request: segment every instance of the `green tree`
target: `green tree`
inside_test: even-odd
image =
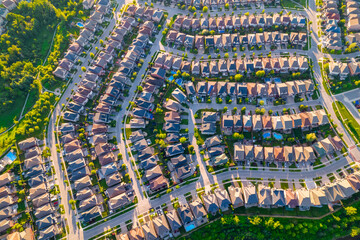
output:
[[[310,133],[306,135],[306,141],[308,142],[312,142],[316,140],[317,138],[315,134],[316,133]]]
[[[187,141],[186,137],[182,137],[179,139],[180,143],[185,143]]]
[[[208,7],[206,6],[204,6],[202,10],[204,13],[208,12]]]
[[[84,72],[86,72],[86,67],[82,66],[84,67],[81,67],[81,70]]]
[[[256,77],[260,78],[265,76],[265,71],[263,70],[258,70],[255,75],[256,75]]]
[[[358,214],[357,213],[357,209],[355,207],[349,206],[345,208],[346,214],[346,215],[351,216]]]
[[[244,77],[240,74],[236,74],[234,78],[236,82],[237,81],[238,82],[239,81]]]
[[[242,107],[241,112],[243,114],[245,114],[246,110],[246,107],[244,107],[246,106]]]

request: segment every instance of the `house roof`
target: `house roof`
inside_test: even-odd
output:
[[[298,206],[299,205],[298,200],[294,191],[290,189],[287,189],[285,192],[286,205],[291,206],[289,207],[294,208]]]
[[[219,210],[219,206],[217,202],[215,194],[211,194],[207,195],[203,195],[203,199],[205,207],[206,208],[208,213],[213,213],[218,211]]]
[[[150,221],[148,222],[143,225],[142,226],[143,231],[146,239],[149,240],[154,240],[158,239],[158,236],[155,230],[154,225],[152,221]]]
[[[129,231],[128,234],[130,240],[143,240],[145,239],[145,235],[141,227],[136,227],[138,228],[134,228]]]
[[[265,147],[263,148],[264,154],[264,160],[269,162],[274,161],[275,157],[274,159],[275,156],[274,155],[274,148],[272,147]]]
[[[162,171],[159,165],[156,165],[154,168],[146,170],[145,172],[145,176],[148,181],[156,178],[162,175]]]
[[[339,181],[338,180],[338,185],[343,193],[345,198],[352,196],[354,193],[355,195],[355,191],[352,186],[347,179],[343,179]]]
[[[259,184],[258,187],[258,194],[259,204],[262,205],[270,205],[272,204],[272,200],[271,191],[270,187],[264,186],[263,184]]]
[[[328,203],[328,201],[325,192],[322,188],[317,188],[309,190],[310,192],[310,198],[312,205],[317,206],[323,205],[327,205]]]
[[[285,198],[285,194],[284,190],[280,189],[273,189],[271,190],[272,194],[272,205],[278,206],[282,207],[280,206],[284,206],[286,205]]]
[[[199,218],[206,217],[207,214],[205,209],[200,199],[198,198],[189,204],[193,214],[195,218]]]
[[[173,211],[169,211],[166,215],[167,218],[170,226],[173,232],[174,231],[175,231],[179,229],[182,225],[178,216],[175,210],[171,210]]]
[[[194,217],[191,211],[189,206],[186,204],[182,204],[177,210],[181,220],[184,225],[193,221],[194,219]]]
[[[222,141],[218,135],[217,135],[210,137],[205,140],[205,145],[207,148],[212,147],[218,145],[222,143]]]
[[[309,207],[313,206],[311,202],[309,190],[305,189],[299,189],[296,191],[297,199],[298,197],[299,206],[302,207]]]
[[[228,189],[231,201],[233,206],[235,207],[239,206],[243,206],[244,204],[244,197],[243,197],[241,188],[239,187],[230,186]]]
[[[336,202],[342,200],[345,196],[345,195],[342,191],[340,187],[337,183],[334,183],[327,186],[326,185],[325,192],[327,197],[330,203],[331,202]]]
[[[254,204],[258,204],[258,197],[256,191],[256,187],[252,185],[246,186],[248,187],[243,188],[244,192],[244,198],[245,204],[250,205]]]
[[[161,216],[154,218],[153,217],[153,221],[154,227],[158,235],[162,238],[163,238],[169,234],[170,228],[164,215],[161,215]]]
[[[227,191],[223,189],[216,189],[214,192],[217,199],[219,205],[221,209],[227,209],[230,205],[231,203],[229,195]]]

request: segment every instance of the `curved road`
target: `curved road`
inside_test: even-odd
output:
[[[50,118],[46,141],[51,150],[54,165],[61,194],[62,202],[65,208],[65,217],[68,221],[70,232],[67,239],[88,239],[98,234],[111,227],[114,227],[130,219],[136,219],[136,215],[145,212],[151,207],[155,207],[170,201],[174,197],[182,195],[195,189],[204,186],[209,187],[210,184],[233,178],[238,178],[245,179],[249,177],[260,177],[266,179],[270,178],[295,180],[304,179],[311,179],[315,177],[322,176],[341,168],[353,161],[350,157],[344,157],[337,161],[333,161],[332,164],[316,170],[298,172],[261,170],[257,171],[249,170],[240,170],[224,172],[216,175],[212,175],[208,173],[199,153],[194,136],[190,139],[195,147],[197,159],[200,169],[201,175],[198,181],[181,187],[168,194],[150,201],[143,193],[143,187],[137,179],[134,171],[136,167],[132,166],[130,157],[124,143],[122,130],[125,126],[122,122],[124,116],[127,112],[125,108],[134,97],[136,88],[141,83],[141,75],[145,73],[146,63],[150,61],[152,54],[149,54],[145,61],[129,91],[129,95],[124,101],[123,108],[117,115],[116,136],[118,140],[118,146],[124,158],[123,160],[129,170],[129,174],[133,182],[134,189],[139,201],[137,208],[117,217],[107,221],[86,231],[78,228],[76,224],[77,220],[77,216],[68,203],[69,199],[68,191],[69,189],[64,182],[65,177],[64,173],[61,169],[61,160],[59,155],[56,150],[56,143],[54,131],[56,131],[56,118],[61,115],[61,106],[66,103],[66,98],[71,96],[71,90],[75,88],[75,84],[81,80],[76,75],[63,95],[54,110]],[[295,50],[284,50],[287,52],[295,52],[308,55],[313,61],[314,76],[317,81],[321,96],[318,101],[326,108],[334,121],[338,126],[338,132],[344,134],[343,138],[349,147],[354,146],[354,142],[335,115],[331,104],[335,100],[333,96],[328,96],[323,87],[321,73],[318,61],[325,57],[333,58],[328,54],[324,54],[318,51],[317,45],[319,42],[317,34],[318,30],[315,0],[309,0],[309,9],[302,11],[290,10],[294,13],[296,12],[305,14],[312,23],[310,29],[312,32],[312,46],[309,51]],[[152,53],[159,50],[164,50],[170,52],[179,52],[165,47],[160,43],[161,35],[161,30],[151,50]],[[158,7],[166,10],[169,14],[169,18],[175,14],[183,13],[185,15],[189,12],[170,7],[160,6],[155,3],[155,8]],[[105,38],[110,29],[111,30],[115,23],[113,19],[101,38]],[[351,57],[357,56],[357,53],[342,55],[336,55],[336,58]],[[265,12],[278,11],[282,9],[276,8],[271,9],[265,9]],[[120,8],[124,4],[124,0],[118,0]],[[89,54],[83,62],[86,63],[90,59]],[[285,51],[277,50],[272,52],[275,54]],[[188,53],[189,59],[195,55]],[[247,12],[253,13],[254,9]],[[235,11],[236,15],[241,11]],[[214,16],[217,13],[209,13]],[[244,53],[250,54],[249,50]],[[265,51],[254,51],[260,53]],[[238,105],[239,109],[243,105]],[[192,119],[193,124],[196,119]],[[358,151],[357,146],[354,150]],[[127,0],[126,3],[131,2]]]

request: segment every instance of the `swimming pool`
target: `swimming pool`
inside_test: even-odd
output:
[[[5,156],[7,157],[12,161],[16,160],[17,156],[11,151]]]
[[[270,132],[267,132],[263,133],[263,138],[266,139],[267,139],[271,137],[271,133]]]
[[[283,138],[284,137],[280,134],[275,132],[274,131],[273,136],[276,140],[282,140]]]
[[[195,229],[195,225],[193,224],[192,224],[185,226],[186,233],[187,232],[188,232],[194,229]]]
[[[167,79],[170,81],[171,81],[175,78],[172,76],[171,76]]]
[[[279,78],[273,78],[274,83],[281,83],[281,79]]]
[[[75,24],[80,28],[83,28],[84,27],[83,23],[79,22]]]
[[[176,79],[176,83],[180,86],[182,86],[182,79],[180,78],[178,79]]]

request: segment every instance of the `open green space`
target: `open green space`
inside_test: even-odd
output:
[[[306,8],[307,6],[307,0],[293,0],[295,1],[287,0],[281,0],[281,6],[287,8],[300,8],[300,6],[296,5],[294,2],[298,3],[304,7]]]
[[[37,81],[41,82],[46,89],[52,90],[63,86],[64,82],[55,78],[52,72],[61,56],[68,46],[70,33],[76,34],[79,30],[71,26],[72,21],[77,17],[89,16],[89,10],[83,11],[81,2],[70,2],[67,0],[60,1],[50,0],[35,0],[30,2],[23,2],[7,15],[7,32],[0,37],[0,106],[0,133],[14,124],[14,119],[18,120],[23,107],[25,105],[24,114],[28,113],[35,103],[39,98],[39,93]],[[14,129],[7,133],[0,136],[0,154],[4,152],[11,145],[25,136],[36,136],[40,133],[42,133],[48,121],[44,121],[43,116],[38,116],[38,119],[29,125],[20,121]],[[51,101],[39,101],[36,109],[41,112],[49,112],[49,106],[55,102],[53,96]],[[50,53],[45,66],[41,66],[45,59],[50,49]],[[30,113],[25,119],[25,122],[34,117]],[[56,28],[56,32],[51,50],[50,47]],[[29,98],[25,104],[25,98],[29,92]]]
[[[353,116],[345,106],[341,102],[337,101],[333,102],[333,108],[338,119],[342,122],[344,126],[346,126],[349,131],[350,135],[353,137],[354,141],[358,143],[360,140],[360,127],[359,122],[357,122]]]

